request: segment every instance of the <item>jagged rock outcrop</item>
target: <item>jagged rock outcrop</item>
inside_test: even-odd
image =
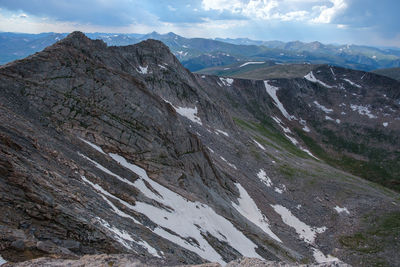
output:
[[[337,94],[323,89],[318,81],[333,82],[325,79],[327,68],[307,79],[268,81],[255,81],[195,75],[186,70],[161,42],[152,40],[125,47],[107,47],[103,42],[90,40],[81,33],[75,32],[45,50],[25,59],[0,67],[0,213],[0,254],[5,260],[17,262],[43,257],[52,257],[75,260],[87,254],[132,254],[128,258],[149,264],[168,265],[197,264],[208,262],[226,263],[244,256],[293,263],[327,262],[336,258],[356,266],[369,262],[400,263],[396,236],[399,208],[398,194],[348,173],[315,153],[307,138],[322,138],[313,122],[321,121],[325,113],[322,107],[332,108],[321,100]],[[378,100],[395,110],[386,117],[392,119],[385,130],[398,133],[398,83],[390,83],[390,89],[381,85],[387,96]],[[366,114],[353,115],[346,123],[374,127],[369,121],[362,121]],[[371,101],[370,88],[363,84],[365,92],[357,98],[357,102]],[[294,130],[308,126],[311,135]],[[369,138],[377,147],[381,138]],[[326,152],[337,153],[333,145]],[[342,90],[339,83],[331,90]],[[337,97],[331,101],[336,105],[340,102]],[[386,147],[391,141],[385,140],[381,142]],[[337,133],[343,125],[336,123]],[[388,151],[397,151],[394,144]]]

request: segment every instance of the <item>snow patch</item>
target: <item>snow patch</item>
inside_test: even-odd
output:
[[[284,134],[292,143],[294,145],[297,147],[299,147],[299,149],[305,152],[312,157],[318,160],[319,160],[318,158],[313,155],[310,151],[306,149],[301,146],[299,146],[299,142],[293,137],[290,136],[285,133]]]
[[[276,117],[272,117],[273,120],[278,123],[278,125],[282,128],[285,133],[292,133],[291,130],[287,127],[282,126],[284,125],[280,119]]]
[[[386,127],[390,124],[388,122],[384,122],[383,125],[385,127]]]
[[[309,127],[306,125],[306,121],[301,118],[300,117],[299,123],[303,126],[302,130],[306,132],[310,132],[311,131]]]
[[[307,149],[300,147],[301,150],[309,155],[317,160],[320,160],[316,157]]]
[[[337,124],[340,124],[341,122],[341,120],[339,119],[337,119],[335,120]]]
[[[177,106],[179,107],[174,107],[177,113],[185,117],[193,122],[197,123],[200,125],[202,125],[202,123],[201,119],[197,116],[197,112],[198,112],[196,105],[195,108],[183,107],[181,107]]]
[[[197,123],[200,125],[202,125],[202,121],[201,121],[200,117],[197,116],[197,112],[198,112],[196,105],[194,108],[184,107],[174,106],[170,101],[163,99],[164,101],[168,103],[174,108],[176,112],[182,116],[186,117],[186,118],[195,123]]]
[[[350,214],[350,213],[346,207],[342,208],[338,206],[334,207],[334,209],[338,212],[336,213],[341,213],[346,212],[344,213]]]
[[[254,64],[263,64],[266,62],[262,61],[264,62],[247,62],[239,66],[239,68],[249,65]]]
[[[351,81],[352,80],[346,79],[344,78],[343,80],[349,83],[349,84],[358,88],[362,88],[362,86]]]
[[[296,147],[299,143],[296,139],[292,137],[287,135],[288,134],[284,134]]]
[[[220,156],[221,159],[229,166],[236,170],[237,170],[237,167],[233,164],[232,164],[225,159],[224,157]]]
[[[332,68],[330,68],[330,70],[334,78],[334,80],[336,80],[336,76]]]
[[[163,257],[161,256],[160,256],[155,248],[149,245],[146,241],[142,240],[138,240],[140,241],[135,241],[135,242],[143,247],[151,254],[156,257],[161,258]],[[161,250],[161,254],[163,254],[162,252]]]
[[[337,258],[330,255],[326,256],[319,250],[315,248],[312,248],[313,252],[313,255],[317,263],[337,262],[339,262],[341,261]]]
[[[317,79],[316,78],[313,73],[312,70],[311,72],[307,74],[304,78],[311,82],[316,83],[318,83],[325,87],[329,88],[333,88],[333,86],[328,85],[325,83]]]
[[[102,148],[86,140],[79,137],[78,137],[79,139],[87,144],[96,150],[103,154],[107,154],[102,150]]]
[[[3,259],[1,255],[0,256],[0,265],[7,263],[7,261]]]
[[[283,184],[279,184],[279,187],[275,187],[274,190],[276,192],[280,194],[281,194],[287,190],[285,185]]]
[[[168,69],[164,66],[160,64],[157,65],[162,69],[166,70]]]
[[[257,142],[256,140],[252,139],[256,144],[258,147],[265,151],[266,150],[264,146]]]
[[[181,51],[177,51],[176,53],[180,55],[182,57],[183,55],[183,57],[187,55],[188,53],[189,52]]]
[[[284,223],[291,227],[295,229],[296,232],[302,240],[303,239],[306,243],[313,244],[314,244],[315,240],[317,234],[325,232],[328,229],[325,227],[319,227],[321,228],[312,227],[308,225],[301,221],[291,213],[292,212],[285,207],[280,205],[271,205],[276,212],[280,215]]]
[[[374,119],[378,117],[374,115],[373,115],[369,109],[370,108],[358,105],[351,104],[350,106],[353,111],[357,111],[360,115],[364,115],[369,117],[370,119]]]
[[[128,249],[132,249],[132,248],[127,241],[133,242],[134,240],[127,232],[119,229],[115,227],[110,225],[109,223],[102,219],[98,217],[96,217],[97,221],[105,228],[112,233],[113,233],[113,238],[118,242]]]
[[[316,101],[312,102],[320,109],[324,111],[324,112],[328,114],[334,111],[332,110],[334,109],[329,109],[324,106],[320,104]]]
[[[264,81],[264,84],[267,92],[273,100],[275,105],[276,105],[283,115],[284,116],[289,120],[295,119],[295,117],[290,115],[289,114],[286,110],[283,105],[279,100],[276,94],[277,90],[279,90],[279,88],[271,85],[269,85],[268,81]]]
[[[325,116],[325,120],[335,121],[334,120],[334,119],[328,116]]]
[[[274,191],[280,194],[284,193],[283,192],[283,190],[277,187],[276,188],[275,186]]]
[[[257,173],[257,176],[266,186],[271,187],[273,184],[271,180],[266,174],[266,173],[263,169],[259,169],[261,170]]]
[[[139,73],[144,74],[148,74],[148,66],[145,67],[139,66],[139,70],[137,70]]]
[[[99,194],[106,202],[112,209],[114,213],[121,217],[128,218],[132,220],[133,222],[137,224],[141,224],[141,223],[131,216],[122,211],[115,206],[112,202],[108,200],[107,196],[114,199],[118,201],[122,204],[131,209],[134,209],[133,206],[126,202],[116,197],[105,190],[99,185],[95,184],[88,180],[85,176],[81,176],[82,180],[86,183],[93,187],[97,191],[99,191]]]
[[[228,86],[228,87],[232,85],[234,81],[234,79],[230,78],[224,78],[220,77],[220,81],[226,86]]]
[[[112,226],[106,221],[98,217],[96,217],[97,220],[101,225],[112,233],[113,233],[113,238],[118,242],[128,249],[132,249],[132,246],[127,242],[133,242],[138,244],[143,247],[152,255],[159,258],[162,258],[158,253],[156,249],[149,245],[146,241],[142,240],[137,241],[132,238],[126,231],[118,229],[117,227],[113,226]]]
[[[232,206],[243,216],[250,221],[260,228],[272,238],[277,241],[282,243],[278,236],[275,235],[270,228],[268,220],[262,213],[258,208],[254,201],[243,187],[239,183],[235,183],[235,184],[239,191],[240,195],[238,199],[239,204],[238,205],[232,202]]]
[[[229,134],[228,133],[218,129],[215,130],[217,135],[219,135],[219,133],[220,133],[226,136],[227,137],[229,137]]]

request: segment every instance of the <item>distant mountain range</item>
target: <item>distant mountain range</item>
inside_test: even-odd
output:
[[[272,41],[258,41],[245,38],[231,39],[225,39],[185,38],[174,33],[160,34],[156,32],[146,34],[124,34],[102,33],[90,33],[86,35],[93,39],[101,39],[109,45],[117,46],[135,44],[148,39],[160,40],[168,46],[173,54],[180,60],[184,67],[192,71],[197,71],[212,67],[229,65],[240,61],[270,61],[280,63],[297,63],[326,64],[367,71],[384,68],[400,67],[400,49],[386,49],[373,47],[353,45],[326,45],[319,42],[304,43],[299,41],[290,42]],[[0,33],[0,65],[14,60],[20,59],[39,51],[65,37],[67,34],[61,33],[22,34],[15,33]]]

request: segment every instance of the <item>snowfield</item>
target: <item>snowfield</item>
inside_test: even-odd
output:
[[[294,117],[291,116],[286,110],[283,105],[278,98],[276,94],[276,92],[280,89],[277,87],[273,86],[268,83],[268,81],[264,81],[264,84],[267,92],[273,100],[275,105],[276,105],[283,115],[284,116],[289,120],[292,120]]]
[[[260,228],[272,238],[279,242],[282,242],[272,231],[270,228],[269,223],[266,217],[261,212],[254,201],[243,187],[238,183],[235,184],[238,189],[240,193],[240,198],[238,198],[238,205],[233,202],[232,203],[233,206],[240,214]]]
[[[103,172],[137,189],[148,198],[163,205],[155,206],[139,201],[132,205],[110,193],[99,185],[92,182],[82,175],[81,179],[98,193],[118,216],[130,219],[135,223],[142,224],[138,220],[116,207],[108,198],[114,199],[127,209],[143,214],[159,226],[150,230],[162,237],[197,254],[205,259],[214,262],[225,263],[221,256],[208,242],[202,235],[207,233],[228,244],[244,256],[261,258],[254,249],[258,247],[241,232],[233,226],[231,222],[219,215],[210,207],[197,201],[192,202],[149,178],[145,170],[134,164],[130,163],[120,155],[111,153],[107,155],[117,162],[140,177],[133,182],[114,173],[92,159],[79,153],[84,158]],[[241,194],[238,205],[234,207],[250,218],[258,226],[273,238],[279,240],[269,229],[266,219],[259,211],[255,204],[242,187],[236,184]],[[140,245],[153,255],[160,255],[163,251],[157,251],[150,245],[141,239],[135,240],[132,233],[128,233],[112,226],[104,220],[100,218],[101,225],[113,234],[114,238],[126,248],[131,247],[132,242]],[[145,181],[152,187],[151,191]],[[190,238],[197,242],[189,242]],[[176,234],[172,234],[164,229],[171,231]]]
[[[327,228],[326,227],[322,227],[318,228],[309,226],[300,220],[292,214],[290,210],[289,211],[286,207],[279,205],[271,205],[277,213],[281,216],[284,223],[291,227],[295,229],[296,232],[302,240],[303,239],[306,243],[313,244],[314,244],[317,233],[318,234],[325,232]]]
[[[222,257],[206,239],[203,234],[211,235],[220,241],[225,242],[244,256],[249,257],[262,258],[256,251],[257,246],[241,232],[228,220],[218,214],[209,206],[197,201],[190,201],[166,187],[149,178],[146,171],[140,167],[127,161],[124,157],[113,153],[106,154],[100,147],[88,141],[81,139],[95,150],[110,157],[116,162],[139,177],[134,181],[129,180],[114,173],[94,160],[78,152],[78,154],[104,173],[136,189],[147,198],[159,204],[153,205],[138,200],[133,205],[115,196],[98,184],[93,183],[87,177],[80,175],[83,181],[95,190],[117,216],[129,219],[135,224],[144,225],[137,219],[126,212],[130,210],[144,215],[158,226],[154,228],[146,227],[154,233],[182,247],[187,249],[212,262],[225,263]],[[326,256],[314,246],[316,235],[326,231],[326,227],[313,227],[309,226],[294,216],[291,211],[283,206],[277,204],[271,206],[277,214],[281,216],[283,222],[294,229],[301,239],[313,246],[313,254],[317,262],[324,262],[338,260],[330,255]],[[231,202],[232,207],[248,220],[258,227],[274,240],[282,244],[282,240],[271,230],[267,217],[262,213],[248,193],[239,183],[234,183],[240,193],[237,203]],[[96,217],[97,221],[113,239],[129,250],[135,250],[135,247],[140,246],[153,256],[161,258],[164,253],[134,234],[118,228],[102,218]],[[256,176],[270,188],[274,185],[264,170],[260,169]],[[286,190],[285,185],[281,184],[273,189],[280,194]],[[116,201],[124,207],[123,211],[114,205],[109,199]],[[339,212],[348,212],[346,208],[337,207],[334,208]]]

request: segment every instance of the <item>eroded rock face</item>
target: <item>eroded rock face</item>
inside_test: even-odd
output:
[[[358,232],[368,231],[372,220],[376,226],[386,226],[385,219],[396,220],[399,209],[398,195],[329,165],[304,150],[312,149],[295,129],[306,126],[310,128],[310,138],[320,139],[311,123],[313,115],[319,119],[324,113],[321,107],[303,108],[298,103],[309,103],[314,91],[322,89],[313,81],[301,80],[255,81],[195,75],[186,70],[161,42],[149,40],[133,46],[121,47],[108,47],[100,41],[94,41],[77,32],[39,53],[0,68],[0,213],[0,255],[6,260],[16,262],[47,256],[71,260],[130,260],[159,265],[201,264],[209,261],[224,264],[242,256],[256,257],[279,262],[321,262],[330,260],[334,257],[351,264],[378,259],[390,262],[399,262],[398,241],[390,239],[396,228],[385,229],[385,234],[379,236],[379,249],[371,249],[371,253],[362,253],[354,239]],[[393,110],[397,108],[398,84],[392,84],[387,96]],[[398,121],[394,118],[387,128],[396,133]],[[104,254],[130,253],[126,256],[81,256]],[[293,95],[297,97],[297,105],[289,105]],[[291,85],[291,90],[278,89],[285,84]],[[372,127],[367,120],[359,123]],[[286,109],[289,118],[285,117],[282,107]],[[316,74],[317,78],[323,79],[322,74]]]

